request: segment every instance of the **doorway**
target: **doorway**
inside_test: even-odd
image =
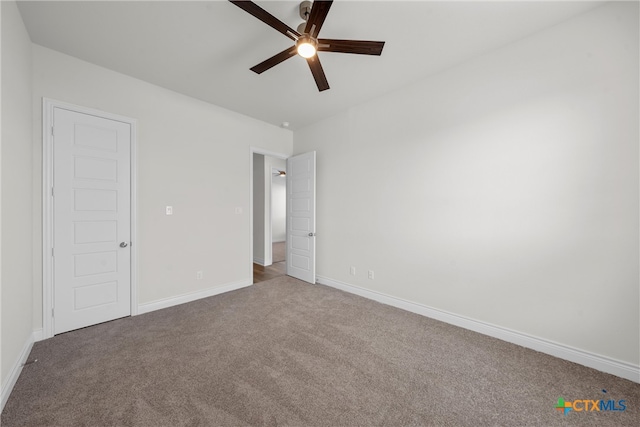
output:
[[[272,272],[278,275],[287,275],[312,284],[316,284],[316,261],[315,256],[316,238],[316,151],[290,156],[270,153],[251,147],[250,152],[250,196],[251,209],[250,256],[252,268],[252,278],[254,268],[260,271],[262,267],[271,267],[273,263],[273,227],[271,223],[272,212],[271,205],[271,189],[273,173],[266,158],[286,159],[286,215],[286,236],[284,270]]]
[[[253,252],[253,282],[257,283],[286,275],[286,159],[265,154],[254,152],[252,156],[253,164]]]

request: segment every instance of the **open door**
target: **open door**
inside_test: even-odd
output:
[[[286,255],[287,275],[291,276],[315,285],[315,189],[316,151],[287,158],[287,222]]]

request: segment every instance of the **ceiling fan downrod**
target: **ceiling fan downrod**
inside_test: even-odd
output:
[[[296,30],[301,34],[305,33],[306,24],[310,15],[312,6],[312,2],[307,0],[300,2],[299,8],[299,12],[300,16],[303,20],[303,22],[297,26]]]

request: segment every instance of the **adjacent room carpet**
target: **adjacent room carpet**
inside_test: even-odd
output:
[[[307,284],[284,276],[243,289],[135,317],[126,318],[71,332],[35,344],[29,359],[39,361],[25,366],[2,414],[2,426],[205,426],[282,425],[309,426],[428,426],[468,426],[639,425],[640,385],[620,378],[324,286]],[[555,409],[559,397],[568,400],[625,399],[627,411],[563,413]]]

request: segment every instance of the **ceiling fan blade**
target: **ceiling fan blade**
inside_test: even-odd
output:
[[[320,62],[318,57],[319,56],[315,55],[307,59],[308,63],[316,83],[319,91],[323,91],[329,89],[329,85]]]
[[[297,54],[296,46],[292,46],[294,47],[289,48],[258,64],[251,68],[251,70],[258,74],[260,74],[265,71],[284,61]]]
[[[246,1],[228,0],[232,3],[255,17],[278,31],[293,40],[296,40],[300,35],[297,31],[291,28],[287,25],[256,4],[251,1]]]
[[[318,35],[327,15],[332,4],[333,0],[328,1],[322,0],[315,0],[312,5],[311,12],[306,25],[305,29],[305,33],[311,33],[313,27],[313,34],[310,36],[317,38]]]
[[[327,39],[318,39],[318,50],[320,51],[371,55],[381,55],[385,42],[375,41],[347,40]]]

